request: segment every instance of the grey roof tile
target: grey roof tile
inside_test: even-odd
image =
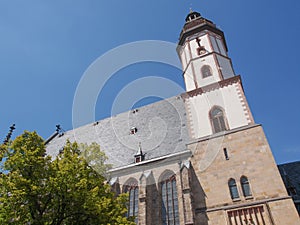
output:
[[[294,200],[300,200],[300,161],[295,162],[278,165],[279,171],[281,175],[285,185],[287,189],[292,187],[296,189],[296,195],[292,196]]]
[[[63,147],[68,139],[72,142],[85,143],[89,144],[95,142],[99,144],[101,148],[109,158],[108,163],[112,164],[114,168],[120,167],[134,163],[134,156],[138,149],[140,141],[144,153],[146,153],[145,160],[151,159],[185,150],[189,140],[187,128],[186,114],[184,102],[180,95],[148,105],[139,108],[137,112],[129,111],[98,121],[98,125],[90,124],[65,132],[61,137],[56,137],[47,144],[47,153],[52,156],[56,156],[59,150]],[[130,131],[131,126],[137,128],[136,134],[132,135]]]

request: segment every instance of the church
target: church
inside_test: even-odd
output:
[[[109,183],[116,193],[128,192],[129,196],[127,216],[134,216],[136,224],[145,225],[300,225],[300,220],[292,199],[288,194],[274,159],[261,124],[256,124],[246,99],[240,75],[235,74],[226,43],[224,33],[214,23],[197,12],[190,12],[187,16],[179,38],[177,52],[181,62],[186,92],[176,96],[113,116],[60,134],[58,132],[46,141],[48,154],[55,156],[68,140],[83,143],[97,142],[109,158],[108,163],[114,165],[109,172]]]

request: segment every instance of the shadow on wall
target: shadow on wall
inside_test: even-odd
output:
[[[163,196],[161,191],[163,183],[165,183],[166,176],[170,182],[175,175],[176,174],[166,171],[168,172],[164,173],[157,183],[154,178],[152,172],[142,183],[146,182],[146,185],[139,186],[139,207],[140,205],[139,211],[141,223],[145,223],[145,221],[147,225],[162,225],[163,212],[162,208],[163,202]],[[195,173],[194,169],[191,164],[189,170],[182,171],[182,181],[190,187],[191,195],[192,210],[194,225],[208,225],[208,221],[206,201],[206,196],[198,178]],[[127,181],[122,189],[118,181],[112,185],[112,189],[117,195],[123,192],[126,192],[124,188],[128,186]],[[180,179],[176,179],[178,183]],[[183,189],[183,196],[185,193]],[[141,218],[145,215],[144,219]],[[173,189],[172,193],[175,191]],[[133,182],[136,183],[137,181]],[[177,196],[177,190],[176,193]],[[190,221],[190,219],[187,220]]]
[[[155,180],[152,173],[151,174],[148,178],[147,181],[146,195],[147,197],[146,203],[147,202],[146,208],[146,212],[147,218],[146,216],[147,224],[152,225],[156,225],[159,223],[158,221],[160,217],[160,210],[159,210],[161,202],[159,201],[160,199],[159,194]]]
[[[206,203],[206,196],[204,191],[200,183],[199,179],[198,179],[192,166],[191,166],[190,170],[191,180],[191,189],[193,198],[192,200],[193,204],[195,223],[193,224],[198,225],[208,225],[208,217],[206,211],[207,210]]]

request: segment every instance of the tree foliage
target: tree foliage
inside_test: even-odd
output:
[[[123,195],[116,196],[111,190],[103,174],[107,171],[108,166],[105,163],[106,157],[97,144],[88,145],[80,145],[82,151],[79,151],[79,146],[75,143],[67,142],[63,150],[55,159],[51,159],[51,157],[46,155],[46,150],[43,139],[34,132],[24,132],[21,136],[17,137],[12,143],[0,147],[1,155],[1,159],[6,158],[2,166],[2,171],[9,171],[1,174],[0,181],[0,224],[66,225],[83,225],[92,224],[114,225],[118,224],[131,225],[136,224],[125,217],[127,196]],[[96,168],[97,172],[91,167],[91,163]]]

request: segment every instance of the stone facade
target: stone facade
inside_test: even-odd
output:
[[[191,162],[195,171],[197,178],[200,182],[203,190],[205,202],[200,202],[194,201],[195,213],[195,224],[201,224],[201,218],[208,217],[208,224],[239,224],[240,216],[234,218],[233,214],[243,210],[247,214],[242,216],[242,220],[250,221],[251,217],[255,224],[264,224],[259,221],[263,218],[266,224],[299,224],[299,218],[295,212],[295,208],[291,206],[291,200],[288,196],[274,160],[269,146],[261,126],[257,125],[232,132],[219,137],[193,143],[189,147],[194,153]],[[231,198],[228,186],[228,182],[230,178],[235,178],[239,195],[239,198],[233,199]],[[250,185],[251,195],[244,198],[240,180],[243,175],[247,177]],[[250,211],[260,207],[263,209],[262,218],[256,218],[255,213],[251,215]],[[283,215],[291,221],[282,223],[282,218],[278,215]],[[203,167],[200,162],[211,162]],[[224,149],[227,149],[228,159],[224,154]],[[214,154],[207,154],[208,151],[213,151],[216,150]],[[213,139],[220,139],[221,137],[222,141]]]
[[[139,181],[139,224],[162,225],[161,218],[161,190],[160,183],[167,172],[175,174],[178,195],[180,224],[185,225],[189,224],[200,225],[216,225],[264,224],[268,225],[277,224],[293,225],[300,224],[299,217],[291,199],[286,191],[262,128],[260,125],[252,125],[233,131],[227,131],[221,135],[200,140],[196,140],[188,145],[188,149],[185,153],[168,157],[167,161],[162,160],[141,164],[136,172],[136,165],[112,171],[112,176],[118,176],[119,185],[126,184],[127,180],[134,178]],[[241,176],[247,176],[250,186],[251,196],[244,197],[240,181]],[[232,199],[230,193],[228,182],[231,177],[236,180],[239,198]],[[224,153],[225,148],[227,152],[227,158]]]

